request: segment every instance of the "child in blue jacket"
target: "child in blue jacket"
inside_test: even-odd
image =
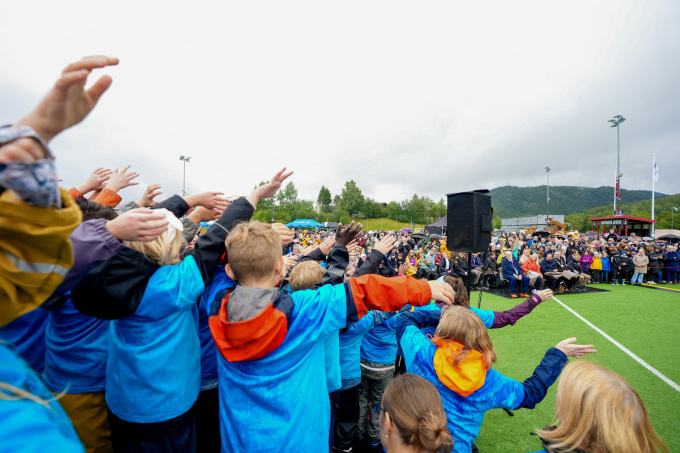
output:
[[[574,338],[562,341],[554,348],[550,348],[532,376],[522,383],[504,376],[492,369],[492,365],[496,360],[496,354],[485,325],[477,315],[464,307],[455,306],[446,309],[441,314],[433,310],[406,312],[398,318],[398,339],[405,356],[408,372],[419,374],[434,384],[441,396],[448,420],[448,427],[454,439],[454,453],[469,453],[479,431],[486,411],[495,408],[518,409],[523,407],[532,408],[544,398],[548,389],[558,377],[569,356],[580,357],[586,353],[595,352],[591,346],[572,345]],[[423,327],[437,325],[436,335],[430,340],[420,331]]]
[[[226,241],[228,260],[225,272],[239,284],[221,300],[214,301],[209,311],[211,331],[219,352],[218,363],[220,398],[220,422],[223,452],[267,451],[274,448],[278,451],[327,452],[330,423],[330,412],[324,364],[323,338],[359,320],[372,308],[393,311],[407,303],[418,305],[428,304],[432,297],[450,302],[453,292],[441,283],[416,280],[410,277],[387,278],[370,275],[353,278],[343,284],[322,286],[317,290],[306,290],[288,294],[280,292],[278,288],[283,262],[280,237],[270,225],[255,222],[238,224],[230,233]],[[348,237],[341,228],[336,235],[336,248],[348,256],[345,247]]]

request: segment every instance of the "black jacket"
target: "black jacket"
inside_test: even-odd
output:
[[[150,261],[141,253],[129,248],[124,248],[119,254],[95,267],[88,274],[72,291],[71,296],[74,305],[81,313],[102,319],[119,319],[134,313],[142,300],[148,281],[160,266]],[[219,260],[226,250],[224,242],[228,233],[236,224],[250,219],[254,211],[249,201],[244,198],[240,198],[232,203],[223,214],[196,243],[191,253],[196,261],[205,285],[209,284],[214,276]],[[182,209],[189,207],[180,196],[173,206],[165,206],[175,214],[183,215]]]

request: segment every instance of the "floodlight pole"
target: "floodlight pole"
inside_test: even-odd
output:
[[[183,183],[182,196],[184,197],[186,194],[185,188],[186,176],[186,163],[190,162],[191,157],[187,156],[180,156],[180,160],[183,161],[183,165],[184,169],[183,174]]]
[[[620,161],[620,130],[619,125],[626,120],[625,118],[620,115],[616,115],[611,119],[607,121],[613,124],[609,127],[615,127],[617,130],[617,165],[616,182],[618,182],[618,192],[615,196],[614,205],[614,215],[618,214],[617,213],[617,204],[618,204],[620,208],[620,202],[616,203],[620,196],[621,190],[621,184]]]

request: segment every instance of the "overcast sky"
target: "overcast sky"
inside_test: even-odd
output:
[[[115,82],[88,119],[52,142],[65,187],[79,183],[95,168],[131,165],[141,173],[139,186],[122,192],[125,199],[137,198],[146,184],[161,183],[166,194],[182,191],[182,155],[192,156],[187,168],[187,191],[220,190],[228,195],[245,194],[259,181],[270,178],[284,164],[296,172],[292,178],[302,198],[315,199],[322,183],[336,196],[346,181],[353,178],[366,195],[380,201],[402,200],[416,193],[438,199],[446,193],[507,185],[530,186],[546,184],[544,167],[551,166],[550,185],[612,186],[616,165],[616,131],[606,121],[618,113],[628,119],[621,126],[621,165],[623,189],[651,189],[652,156],[655,152],[660,172],[658,192],[680,193],[680,1],[576,1],[336,2],[114,1],[0,1],[0,59],[0,123],[11,123],[32,108],[67,63],[90,53],[120,57],[120,66],[93,74],[109,73]]]

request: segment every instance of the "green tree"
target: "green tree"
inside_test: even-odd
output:
[[[333,203],[330,190],[324,186],[322,186],[318,195],[317,200],[320,212],[324,213],[328,213],[332,212],[332,203]]]
[[[278,204],[281,208],[285,210],[289,210],[298,200],[298,192],[296,188],[294,183],[291,181],[284,187],[277,192],[275,196]]]
[[[361,191],[354,181],[352,180],[346,182],[341,194],[341,205],[350,215],[355,215],[362,211],[364,204],[364,197]]]

